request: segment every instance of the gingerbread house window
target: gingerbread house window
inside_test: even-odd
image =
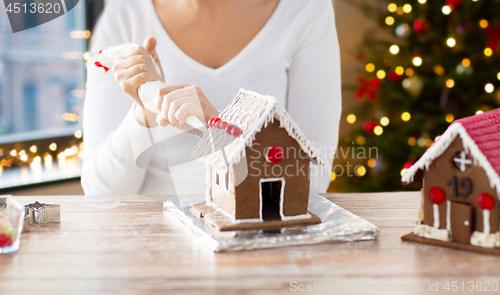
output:
[[[225,189],[228,193],[229,191],[229,178],[230,180],[229,173],[229,169],[225,174]]]
[[[453,158],[453,163],[456,168],[461,171],[464,172],[470,169],[472,162],[469,156],[463,151],[456,152]]]
[[[220,177],[218,172],[214,173],[216,174],[215,183],[218,187],[220,184]]]

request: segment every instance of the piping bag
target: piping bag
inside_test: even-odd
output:
[[[160,81],[154,81],[152,82],[147,82],[139,87],[138,92],[140,98],[145,108],[150,111],[158,115],[160,112],[156,107],[158,104],[159,97],[156,97],[157,90],[168,85]],[[102,67],[107,71],[114,66],[117,56],[129,48],[139,45],[132,43],[124,43],[124,44],[108,47],[100,51],[97,57],[96,66]],[[205,125],[195,116],[191,115],[187,115],[184,122],[191,127],[199,130],[204,133],[206,129]],[[152,56],[150,57],[153,62],[155,72],[161,77],[161,70],[155,61]],[[162,117],[157,116],[157,122]]]

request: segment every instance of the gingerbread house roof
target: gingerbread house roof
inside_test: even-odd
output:
[[[427,171],[432,162],[446,151],[458,134],[461,137],[464,149],[468,153],[473,157],[475,165],[481,166],[486,172],[491,188],[496,187],[497,195],[500,199],[500,110],[497,109],[492,111],[458,120],[452,123],[445,132],[424,154],[413,166],[409,168],[402,178],[403,183],[409,183],[413,181],[417,172],[424,169]]]
[[[217,128],[211,125],[200,141],[194,148],[191,153],[192,156],[208,165],[223,169],[227,166],[224,157],[227,159],[227,164],[231,166],[237,164],[245,155],[245,148],[252,146],[255,136],[259,132],[275,119],[279,120],[280,126],[286,130],[290,136],[296,140],[301,148],[308,156],[311,161],[315,164],[325,165],[325,163],[311,143],[305,136],[283,107],[279,103],[275,97],[261,95],[257,93],[241,89],[232,102],[219,116],[221,120],[226,122],[241,129],[241,135],[235,137],[227,133],[225,129]],[[220,149],[224,148],[225,157]]]

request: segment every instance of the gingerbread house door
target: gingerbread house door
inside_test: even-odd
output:
[[[471,206],[466,204],[451,202],[450,215],[452,237],[455,242],[460,243],[466,244],[470,244],[470,236],[471,238],[473,224],[472,213],[473,211]]]
[[[282,206],[284,189],[284,180],[280,178],[271,178],[267,179],[260,179],[260,209],[261,217],[263,221],[276,220],[281,220],[280,207]]]

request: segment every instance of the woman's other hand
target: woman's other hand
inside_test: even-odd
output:
[[[162,118],[158,120],[160,126],[164,127],[171,123],[175,127],[184,126],[187,116],[190,115],[196,116],[201,122],[206,125],[207,121],[212,118],[218,116],[218,112],[208,99],[200,88],[196,86],[187,84],[182,84],[178,85],[169,85],[159,89],[157,95],[159,96],[158,103],[159,116]]]

